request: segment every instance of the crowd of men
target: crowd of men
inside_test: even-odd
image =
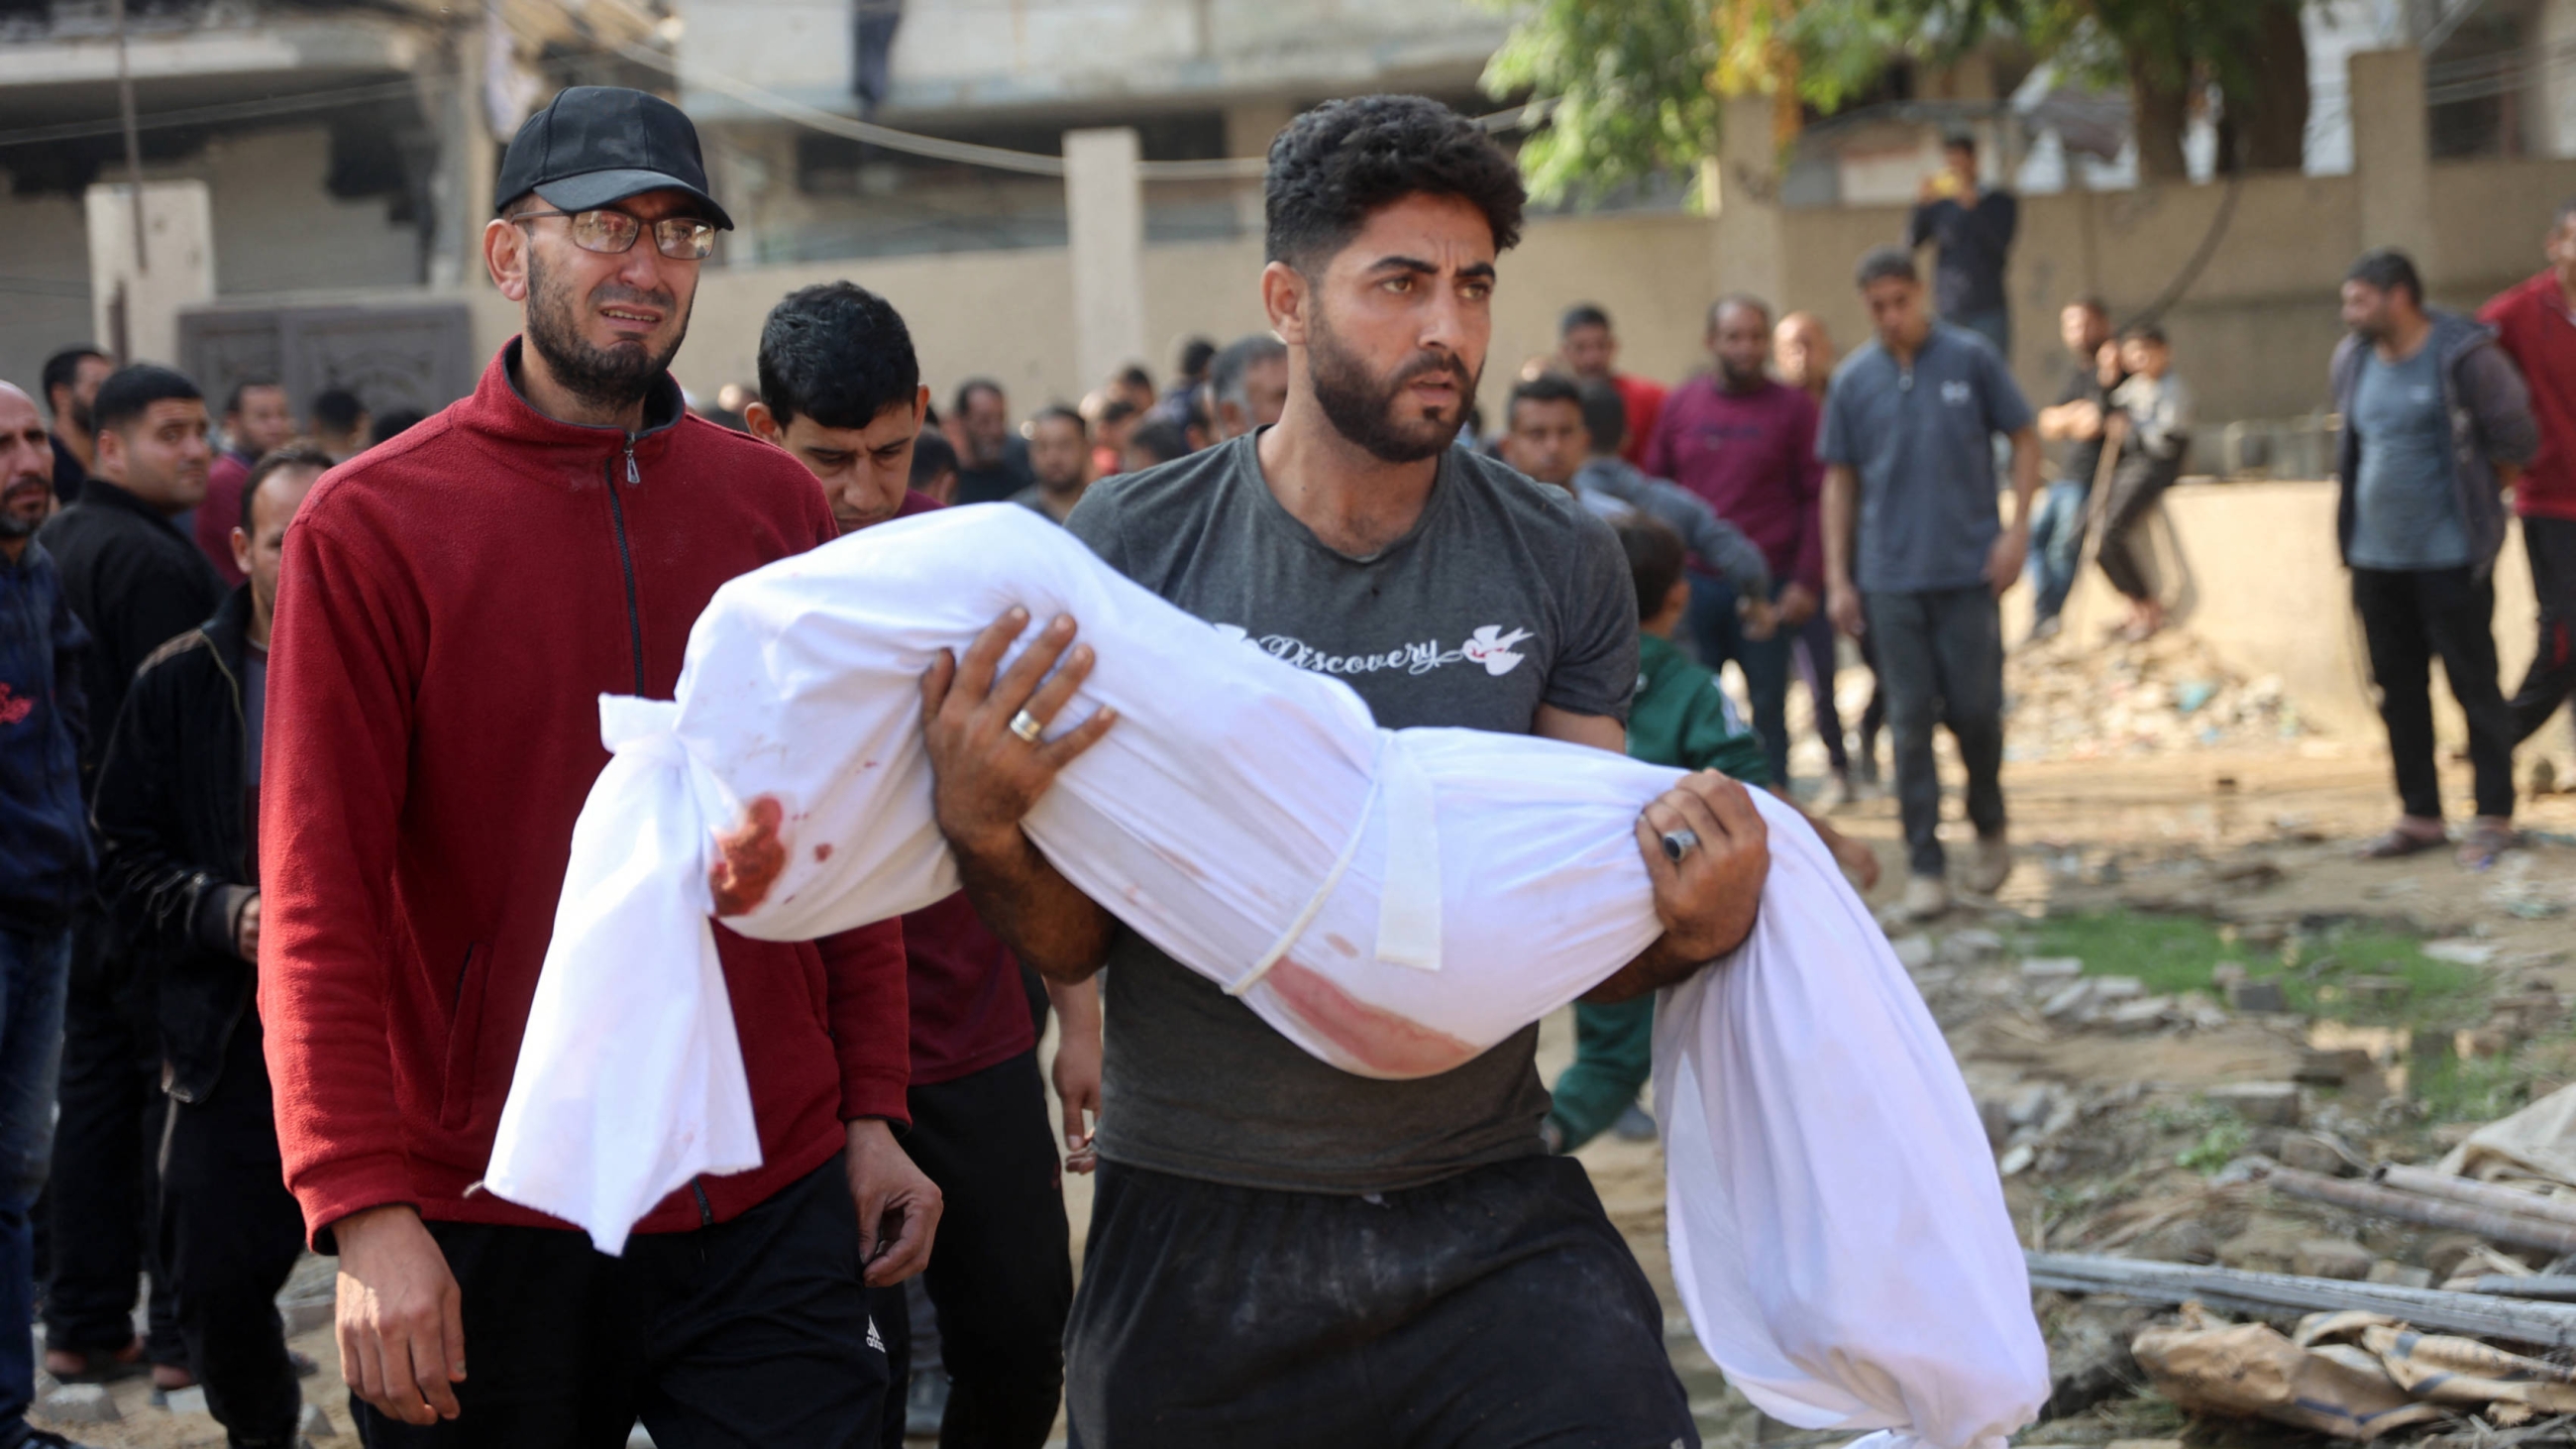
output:
[[[1473,123],[1418,97],[1329,102],[1292,122],[1270,151],[1263,333],[1187,346],[1169,388],[1130,368],[1082,403],[1017,417],[998,382],[969,379],[937,410],[900,314],[849,282],[799,290],[768,315],[737,431],[692,414],[669,370],[724,213],[685,115],[643,92],[581,86],[532,117],[501,163],[484,260],[524,323],[469,397],[433,415],[375,419],[346,391],[314,397],[301,424],[274,380],[235,385],[216,416],[185,374],[72,349],[0,405],[0,1318],[42,1307],[46,1372],[194,1386],[241,1449],[298,1444],[305,1412],[274,1298],[304,1249],[338,1255],[337,1346],[367,1445],[620,1445],[639,1418],[662,1443],[1041,1445],[1065,1405],[1077,1443],[1697,1442],[1653,1294],[1568,1151],[1635,1109],[1657,990],[1707,967],[1748,931],[1769,854],[1746,784],[1788,793],[1790,677],[1807,681],[1838,807],[1873,786],[1888,733],[1915,916],[1950,907],[1934,731],[1955,737],[1975,849],[1959,883],[1989,894],[2008,876],[2000,595],[2029,571],[2045,639],[2091,542],[2140,639],[2164,623],[2139,523],[2184,464],[2192,407],[2161,331],[2070,302],[2066,392],[2034,412],[2011,377],[2002,276],[2015,210],[1955,144],[1908,234],[1856,268],[1873,335],[1840,361],[1817,317],[1730,295],[1707,312],[1708,368],[1670,388],[1621,372],[1611,317],[1577,304],[1485,438],[1469,425],[1523,194],[1512,164]],[[1123,575],[1288,662],[1331,667],[1385,723],[1531,732],[1694,770],[1644,813],[1639,841],[1667,934],[1581,1004],[1579,1059],[1551,1099],[1534,1070],[1535,1027],[1438,1078],[1370,1081],[1316,1062],[1068,884],[1020,829],[1035,800],[1115,719],[1052,728],[1094,661],[1076,620],[1008,613],[922,681],[936,814],[965,888],[917,914],[808,944],[716,933],[765,1161],[673,1194],[613,1259],[558,1222],[479,1191],[550,930],[574,817],[602,763],[595,698],[672,693],[692,621],[726,579],[849,533],[945,506],[1010,502],[1059,522]],[[2403,256],[2366,255],[2344,286],[2342,529],[2405,809],[2375,856],[2445,843],[2426,690],[2435,656],[2469,715],[2478,811],[2457,848],[2475,866],[2512,845],[2511,753],[2576,687],[2576,204],[2550,235],[2550,268],[2471,321],[2432,311]],[[2500,694],[2489,615],[2509,487],[2541,591],[2543,649],[2515,698]],[[0,1337],[0,1449],[70,1443],[27,1422],[35,1349]],[[1847,738],[1832,685],[1847,640],[1875,672],[1877,697]],[[1072,1273],[1061,1173],[1098,1172],[1081,1288]],[[1851,875],[1873,882],[1876,857],[1815,821]],[[1712,674],[1732,662],[1752,707],[1742,720]],[[1508,663],[1461,646],[1509,631]],[[2066,444],[2043,500],[2042,439]]]

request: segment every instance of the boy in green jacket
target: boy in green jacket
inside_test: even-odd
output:
[[[1694,770],[1711,769],[1788,798],[1771,776],[1760,737],[1742,723],[1713,673],[1689,658],[1672,639],[1687,615],[1690,596],[1683,543],[1673,530],[1655,519],[1632,513],[1613,522],[1630,562],[1641,614],[1640,674],[1628,725],[1628,752],[1641,761]],[[1649,996],[1613,1005],[1577,1004],[1577,1058],[1553,1084],[1551,1111],[1541,1130],[1552,1151],[1571,1152],[1609,1127],[1635,1100],[1650,1075],[1654,998]],[[1809,816],[1810,823],[1844,869],[1868,889],[1878,878],[1878,861],[1868,848]]]

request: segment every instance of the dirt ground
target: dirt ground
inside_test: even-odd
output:
[[[2124,911],[2119,919],[2198,922],[2219,941],[2270,942],[2355,921],[2421,938],[2461,938],[2485,948],[2478,972],[2513,990],[2576,988],[2568,907],[2576,902],[2576,793],[2530,801],[2521,818],[2535,842],[2482,877],[2464,874],[2442,853],[2371,865],[2350,858],[2355,842],[2385,825],[2393,809],[2384,754],[2367,744],[2305,739],[2265,718],[2242,738],[2163,737],[2097,749],[2058,731],[2041,758],[2016,757],[2006,771],[2020,867],[1997,901],[1965,907],[1927,933],[1893,926],[1899,939],[1922,933],[1933,956],[1916,975],[1980,1096],[2039,1088],[2080,1104],[2087,1123],[2125,1123],[2108,1137],[2128,1164],[2091,1162],[2064,1140],[2043,1140],[2007,1181],[2007,1196],[2033,1245],[2082,1246],[2165,1212],[2226,1240],[2221,1261],[2280,1267],[2301,1234],[2353,1231],[2396,1258],[2419,1249],[2320,1213],[2257,1213],[2245,1205],[2249,1188],[2211,1185],[2212,1163],[2165,1166],[2200,1144],[2244,1145],[2196,1104],[2198,1092],[2223,1083],[2288,1079],[2311,1048],[2342,1043],[2338,1029],[2393,1059],[2408,1022],[2318,1027],[2282,1016],[2232,1015],[2185,994],[2178,1026],[2127,1034],[2053,1024],[2012,981],[2015,959],[2058,920]],[[1732,1395],[1692,1339],[1669,1280],[1660,1156],[1654,1146],[1604,1137],[1578,1154],[1667,1307],[1667,1339],[1709,1442],[1730,1445],[1803,1443]],[[209,1416],[153,1408],[146,1383],[117,1385],[118,1423],[57,1426],[102,1449],[194,1449],[223,1443]],[[2457,1132],[2420,1111],[2361,1115],[2329,1103],[2320,1127],[2361,1152],[2428,1153]],[[2179,1433],[2172,1409],[2123,1391],[2098,1408],[2032,1432],[2032,1440],[2088,1442]],[[1904,880],[1893,802],[1877,797],[1831,818],[1879,851],[1886,873],[1873,904],[1891,901]],[[352,1443],[328,1324],[316,1321],[293,1342],[322,1365],[304,1389]],[[2568,1035],[2563,1023],[2511,1058],[2526,1065],[2516,1090],[2576,1077],[2576,1052],[2544,1053]],[[1543,1027],[1540,1066],[1551,1077],[1572,1058],[1570,1012]],[[1088,1180],[1066,1182],[1077,1260],[1091,1204]],[[309,1259],[289,1295],[328,1295],[329,1264]],[[1953,967],[1962,932],[1973,949],[1992,931],[2000,948]],[[2445,798],[2466,799],[2466,767],[2445,762]],[[2044,1294],[2043,1318],[2054,1330],[2072,1309]],[[2405,1064],[2393,1061],[2388,1083],[2403,1084]]]

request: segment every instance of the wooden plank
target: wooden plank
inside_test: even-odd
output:
[[[2259,1180],[2290,1197],[2330,1204],[2364,1214],[2417,1225],[2470,1232],[2496,1243],[2541,1250],[2561,1256],[2576,1254],[2576,1226],[2457,1201],[2418,1195],[2372,1184],[2329,1177],[2288,1168],[2274,1168]]]
[[[2386,1314],[2419,1328],[2554,1347],[2576,1347],[2576,1305],[2472,1294],[2080,1254],[2027,1253],[2032,1286],[2087,1294],[2115,1294],[2148,1302],[2172,1304],[2196,1300],[2220,1309],[2251,1313],[2361,1311]]]
[[[2441,1173],[2430,1169],[2392,1164],[2377,1168],[2373,1178],[2391,1188],[2544,1219],[2576,1227],[2576,1204],[2529,1191]]]

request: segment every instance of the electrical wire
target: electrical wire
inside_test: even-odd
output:
[[[416,96],[423,84],[437,85],[436,81],[406,79],[333,90],[218,104],[138,115],[136,128],[144,130],[264,118]],[[0,147],[31,145],[120,134],[123,128],[120,120],[110,119],[91,122],[72,122],[0,132]]]
[[[1060,178],[1067,173],[1063,157],[927,136],[821,110],[733,76],[693,66],[683,74],[676,60],[642,46],[618,45],[611,49],[625,59],[729,96],[756,109],[813,130],[920,157],[1037,176]],[[1140,161],[1136,168],[1140,179],[1149,182],[1192,182],[1257,180],[1265,173],[1265,157],[1177,161]],[[1554,100],[1542,100],[1475,118],[1488,132],[1501,132],[1538,124],[1553,108]]]
[[[822,110],[733,76],[692,65],[686,72],[667,54],[630,42],[613,42],[582,53],[609,54],[725,95],[765,113],[815,131],[922,158],[1018,174],[1062,179],[1067,169],[1063,157],[920,134]],[[270,118],[413,97],[447,82],[441,77],[425,76],[337,89],[200,106],[138,116],[136,128],[146,130]],[[1259,180],[1267,165],[1263,157],[1138,162],[1137,171],[1142,181],[1174,183]],[[0,149],[119,134],[121,121],[67,122],[0,132]],[[1477,124],[1496,134],[1542,123],[1555,105],[1551,98],[1477,117]],[[532,35],[523,18],[506,5],[500,12],[504,25],[524,39]]]

